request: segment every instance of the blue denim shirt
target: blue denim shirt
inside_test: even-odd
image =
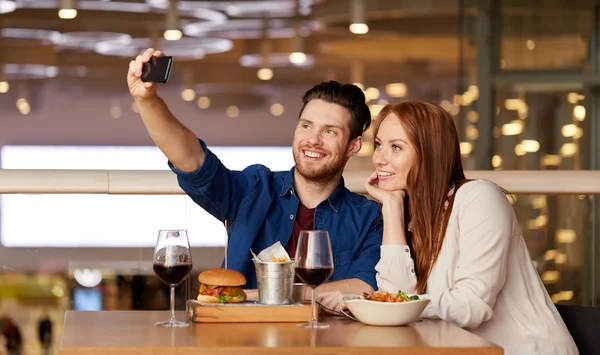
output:
[[[228,267],[244,274],[247,280],[246,288],[256,288],[257,284],[255,271],[250,252],[250,248],[257,253],[279,241],[285,246],[291,236],[299,203],[293,184],[294,168],[284,172],[273,172],[263,165],[252,165],[241,171],[232,171],[226,168],[216,156],[206,146],[204,142],[199,140],[206,153],[204,164],[197,170],[192,172],[183,172],[178,170],[169,162],[170,169],[176,173],[180,187],[190,196],[192,200],[220,221],[227,219],[229,240],[228,257]],[[331,195],[316,207],[313,228],[317,230],[325,230],[329,232],[334,259],[334,272],[329,281],[357,278],[367,283],[376,289],[375,266],[379,260],[382,237],[382,220],[379,206],[375,202],[346,189],[343,180]]]

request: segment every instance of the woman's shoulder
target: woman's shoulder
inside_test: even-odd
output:
[[[512,208],[505,192],[502,188],[493,182],[488,180],[472,180],[462,185],[456,193],[455,203],[456,207],[468,205],[476,201],[478,205],[486,205],[498,207],[504,206],[508,208]]]

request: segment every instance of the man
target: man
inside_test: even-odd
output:
[[[328,283],[319,287],[319,292],[330,291],[359,294],[372,291],[376,286],[374,267],[378,261],[382,235],[382,223],[378,204],[345,189],[342,174],[347,160],[361,149],[362,133],[370,126],[370,113],[361,90],[353,85],[344,85],[334,82],[322,83],[309,90],[303,97],[304,106],[301,110],[294,136],[293,153],[296,165],[288,172],[272,172],[263,165],[252,165],[242,171],[232,171],[226,168],[196,135],[175,118],[161,98],[157,94],[157,83],[143,83],[140,78],[143,66],[153,56],[162,56],[160,52],[148,49],[144,54],[131,61],[127,78],[129,89],[139,109],[143,121],[152,139],[169,160],[169,165],[178,178],[179,185],[197,204],[221,221],[228,220],[229,249],[228,254],[229,267],[243,273],[248,281],[246,287],[253,288],[257,286],[255,271],[251,258],[250,249],[258,252],[279,240],[293,259],[300,230],[327,230],[330,236],[334,258],[334,273]]]

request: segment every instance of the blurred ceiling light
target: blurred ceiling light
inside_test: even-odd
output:
[[[166,30],[163,35],[163,37],[167,40],[172,41],[176,41],[181,39],[182,37],[182,32],[179,30]]]
[[[169,7],[166,12],[166,29],[163,35],[166,40],[172,41],[176,41],[181,39],[183,34],[180,29],[180,25],[179,21],[177,5],[177,0],[170,0]]]
[[[546,284],[551,284],[555,283],[559,280],[559,276],[560,276],[559,272],[555,270],[547,270],[549,271],[544,271],[542,274],[542,281]]]
[[[368,25],[364,23],[351,23],[349,27],[350,32],[354,33],[355,34],[364,34],[368,33],[369,29]]]
[[[24,98],[20,98],[16,100],[16,106],[19,111],[22,115],[27,115],[30,113],[31,109],[31,107],[27,100]]]
[[[226,110],[226,115],[231,118],[235,118],[239,116],[240,112],[239,108],[237,106],[231,105],[233,106],[228,106]]]
[[[462,156],[468,156],[472,151],[472,144],[469,142],[461,142],[460,145],[460,152]]]
[[[10,87],[9,83],[6,81],[0,81],[0,94],[7,93],[9,91]]]
[[[58,12],[58,14],[59,18],[64,19],[74,19],[77,15],[76,4],[76,0],[60,0],[60,8]]]
[[[573,243],[576,239],[576,233],[574,230],[570,229],[558,229],[555,235],[555,239],[557,243],[567,243],[565,244]]]
[[[568,301],[572,299],[574,295],[574,292],[571,290],[567,290],[563,291],[560,291],[559,293],[561,300],[566,301]]]
[[[532,153],[537,152],[540,148],[540,144],[538,141],[534,140],[524,140],[521,142],[522,150],[528,153]]]
[[[523,124],[521,121],[515,120],[508,123],[502,125],[501,130],[502,134],[508,136],[521,134],[523,129]]]
[[[453,101],[454,105],[462,105],[462,95],[454,95],[453,97]]]
[[[364,91],[367,101],[375,100],[379,98],[380,94],[380,92],[377,88],[371,87],[369,87]]]
[[[550,250],[546,250],[543,256],[544,260],[548,261],[553,260],[555,259],[558,254],[558,251],[555,249],[548,249]]]
[[[547,216],[543,215],[539,215],[535,220],[535,223],[538,228],[540,228],[546,225],[548,221],[548,220]]]
[[[508,110],[517,110],[525,103],[520,99],[506,99],[505,102],[505,108]]]
[[[474,100],[478,99],[479,97],[479,91],[477,86],[475,85],[470,85],[467,90],[467,92],[471,93],[473,96]]]
[[[564,144],[563,144],[560,151],[560,155],[563,157],[570,157],[574,156],[577,152],[578,151],[578,147],[576,143],[566,143]]]
[[[579,127],[578,127],[575,134],[574,134],[573,138],[576,139],[580,139],[583,135],[583,129]]]
[[[578,127],[574,124],[567,124],[562,127],[561,132],[564,137],[573,137],[577,132]]]
[[[521,144],[517,144],[514,149],[515,155],[520,156],[524,156],[526,153]]]
[[[275,116],[281,116],[284,112],[284,107],[282,104],[278,103],[275,103],[270,106],[270,113]]]
[[[197,103],[198,107],[202,109],[206,109],[210,107],[211,102],[209,98],[205,96],[202,96],[198,98]]]
[[[556,256],[555,261],[555,263],[558,264],[565,264],[567,260],[567,255],[564,253],[560,253]]]
[[[362,90],[364,91],[364,85],[360,82],[353,82],[352,84],[356,86]]]
[[[570,92],[569,94],[568,92],[567,98],[568,102],[572,104],[576,104],[579,100],[579,96],[578,94],[574,92]]]
[[[471,92],[467,91],[466,93],[465,91],[461,97],[461,98],[460,102],[461,106],[469,106],[474,100],[474,94]]]
[[[451,104],[450,101],[446,100],[442,100],[440,103],[440,106],[445,110],[449,112],[452,106],[452,102]]]
[[[182,100],[187,101],[185,102],[190,102],[194,100],[196,96],[195,90],[187,88],[189,89],[186,89],[182,90],[181,95]]]
[[[72,19],[76,18],[77,14],[77,10],[75,9],[60,9],[58,12],[58,14],[59,18],[64,19]]]
[[[541,162],[543,165],[548,166],[559,166],[561,161],[561,156],[559,155],[555,155],[549,154],[542,157]]]
[[[586,114],[586,110],[584,106],[580,105],[578,105],[574,107],[573,112],[573,116],[579,121],[584,121],[585,119]]]
[[[460,112],[460,107],[457,105],[452,105],[450,110],[449,113],[454,116],[458,115]]]
[[[533,220],[528,220],[526,223],[526,228],[529,230],[535,230],[539,229],[539,228],[536,223],[535,219]]]
[[[302,64],[306,61],[307,57],[305,53],[301,52],[292,52],[291,54],[290,52],[289,58],[290,62],[294,64]]]
[[[12,12],[16,10],[16,1],[12,0],[0,0],[0,14]]]
[[[261,40],[260,45],[262,60],[263,67],[257,70],[257,75],[258,79],[263,80],[268,80],[272,79],[274,74],[271,68],[272,66],[270,60],[272,52],[272,48],[271,42],[268,38],[267,27],[267,23],[266,20],[263,28],[264,34],[263,33],[264,38]]]
[[[535,48],[535,42],[532,40],[528,40],[527,39],[526,44],[527,49],[532,50],[536,49]]]
[[[537,209],[541,209],[546,207],[547,205],[547,201],[546,196],[538,196],[533,198],[532,203],[533,208]]]
[[[364,34],[368,33],[369,29],[368,25],[366,24],[365,17],[365,5],[364,0],[352,0],[351,7],[351,17],[350,21],[351,23],[349,27],[350,32],[357,34]]]
[[[266,68],[262,68],[257,71],[257,75],[258,79],[263,80],[268,80],[272,79],[274,74],[272,69]]]
[[[497,168],[501,166],[503,161],[500,155],[494,155],[491,160],[492,166],[495,168]]]
[[[295,67],[308,67],[314,64],[314,57],[303,53],[297,54],[303,58],[296,58],[296,55],[292,55],[289,53],[271,53],[267,61],[262,53],[252,53],[241,56],[239,62],[244,67],[251,67],[259,69],[262,68],[278,68],[294,66]],[[296,63],[292,63],[291,59],[295,59]]]
[[[386,85],[385,90],[388,95],[392,97],[394,97],[401,98],[406,96],[407,94],[407,85],[403,83],[390,83]]]
[[[308,59],[303,49],[304,45],[304,41],[301,34],[302,23],[300,19],[296,18],[294,22],[294,36],[292,40],[292,50],[289,56],[289,61],[293,64],[301,65]]]
[[[473,124],[477,122],[479,118],[478,112],[476,111],[469,111],[467,114],[467,119],[470,123],[474,123]],[[442,106],[444,109],[446,108]]]
[[[469,140],[477,140],[479,136],[479,132],[477,128],[473,125],[467,125],[466,130],[466,135]]]

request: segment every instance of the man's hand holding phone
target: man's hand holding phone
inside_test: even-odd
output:
[[[168,80],[171,68],[172,58],[164,56],[162,52],[149,48],[142,55],[138,55],[135,60],[130,61],[127,77],[128,86],[131,94],[136,100],[147,100],[157,97],[157,93],[158,83],[163,83]]]

